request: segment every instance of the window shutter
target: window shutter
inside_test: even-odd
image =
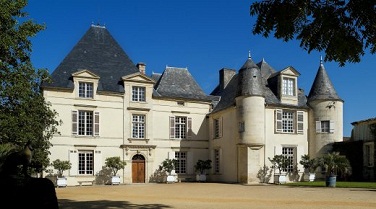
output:
[[[275,109],[275,122],[276,130],[274,131],[278,132],[282,132],[282,111],[281,109],[277,109],[276,111]]]
[[[170,139],[176,138],[175,137],[175,117],[171,116],[173,117],[170,117]]]
[[[321,133],[321,121],[316,121],[316,133]]]
[[[101,151],[95,151],[94,154],[94,173],[95,175],[99,174],[99,173],[102,169],[102,156]]]
[[[223,122],[223,117],[221,117],[218,119],[219,127],[219,137],[220,137],[224,136],[222,135],[223,133],[223,129],[222,128],[223,124],[222,126]]]
[[[187,138],[192,138],[192,118],[187,118]]]
[[[99,117],[100,119],[99,115],[99,112],[95,112],[94,115],[94,136],[99,136]]]
[[[71,164],[71,169],[69,171],[69,175],[72,176],[76,176],[78,173],[78,154],[76,150],[70,150],[69,153],[69,160]]]
[[[302,111],[297,111],[297,133],[303,133],[304,131],[304,119],[303,121],[304,114],[303,116],[304,112]]]
[[[77,135],[78,133],[77,129],[78,125],[78,121],[77,114],[78,116],[78,111],[74,110],[72,112],[72,133],[73,135]]]
[[[330,127],[329,125],[330,131],[330,133],[334,133],[335,125],[334,121],[330,121]]]

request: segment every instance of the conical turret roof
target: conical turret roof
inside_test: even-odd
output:
[[[249,56],[247,60],[241,68],[240,67],[239,74],[238,92],[237,96],[263,96],[263,91],[262,78],[261,73],[259,68],[253,61],[250,56]]]
[[[321,60],[319,68],[312,86],[310,92],[308,96],[308,102],[315,100],[342,100],[337,94],[329,77],[322,62]]]
[[[91,26],[84,35],[68,54],[51,75],[52,79],[52,83],[44,83],[43,87],[52,87],[73,89],[72,74],[82,70],[87,70],[99,76],[99,80],[98,91],[123,92],[124,88],[122,85],[121,77],[134,73],[139,72],[139,70],[120,46],[104,26],[91,25]]]

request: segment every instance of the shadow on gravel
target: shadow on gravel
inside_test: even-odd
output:
[[[160,204],[133,204],[129,202],[125,201],[110,201],[106,200],[90,201],[74,201],[66,199],[60,199],[58,200],[59,204],[59,209],[111,209],[122,209],[126,208],[137,209],[157,209],[172,208],[171,206]]]

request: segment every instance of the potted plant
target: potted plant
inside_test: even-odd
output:
[[[278,173],[274,172],[274,183],[278,184],[282,184],[286,183],[286,171],[285,173],[288,163],[288,158],[285,156],[281,154],[282,155],[276,155],[271,159],[272,158],[268,158],[269,160],[272,164],[272,168],[277,169],[278,171]]]
[[[172,176],[172,171],[175,169],[176,159],[165,159],[161,164],[159,167],[159,170],[162,171],[166,172],[167,174],[166,182],[168,183],[172,183],[176,182],[176,178],[173,174]]]
[[[304,179],[310,181],[314,181],[315,179],[315,171],[317,170],[318,164],[317,160],[316,158],[310,159],[310,156],[307,154],[305,154],[301,156],[301,160],[299,162],[304,168]]]
[[[67,170],[71,169],[71,163],[68,161],[62,161],[59,159],[57,159],[53,161],[51,165],[53,166],[53,168],[57,170],[57,181],[56,183],[58,187],[66,187],[67,185],[67,179],[63,174],[65,170]]]
[[[126,167],[126,162],[121,160],[119,156],[113,156],[115,157],[110,157],[106,158],[105,162],[105,166],[111,170],[111,183],[112,185],[116,184],[119,185],[120,183],[120,176],[117,175],[117,173],[120,169],[124,169],[125,165]]]
[[[212,161],[208,159],[209,160],[199,160],[197,161],[195,166],[194,167],[197,173],[196,178],[197,181],[206,181],[206,170],[208,170],[212,168],[211,163]]]
[[[337,152],[332,152],[334,153],[329,153],[322,155],[319,159],[319,167],[320,165],[322,171],[325,171],[326,182],[326,186],[329,187],[335,187],[336,185],[336,178],[339,173],[343,175],[349,174],[351,169],[351,167],[350,163],[346,157],[341,155]]]

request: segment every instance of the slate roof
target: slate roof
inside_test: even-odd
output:
[[[328,75],[322,62],[321,61],[319,68],[312,86],[310,92],[308,96],[308,100],[309,102],[315,100],[338,100],[342,101],[342,100],[337,94]]]
[[[237,74],[233,76],[231,80],[228,84],[225,89],[220,89],[219,85],[212,91],[211,95],[220,97],[220,101],[218,103],[214,108],[213,113],[230,107],[235,105],[235,98],[238,96],[247,96],[251,95],[262,96],[265,98],[265,103],[270,105],[290,107],[293,105],[284,104],[278,99],[278,95],[276,91],[273,91],[273,89],[277,84],[277,76],[279,72],[275,71],[264,59],[255,65],[250,56],[239,70]],[[298,89],[298,104],[293,107],[302,108],[308,108],[307,101],[307,97],[302,89]]]
[[[134,73],[139,72],[139,70],[105,27],[101,26],[91,25],[90,27],[84,35],[68,54],[51,75],[52,77],[52,83],[43,83],[41,87],[49,87],[73,89],[72,73],[74,73],[85,69],[94,73],[100,77],[97,91],[124,92],[123,82],[122,82],[121,77]]]
[[[166,67],[166,68],[162,74],[153,74],[151,77],[157,81],[154,87],[155,91],[152,96],[159,97],[164,97],[181,99],[205,100],[210,101],[211,97],[205,94],[201,88],[194,79],[190,73],[187,68]]]

